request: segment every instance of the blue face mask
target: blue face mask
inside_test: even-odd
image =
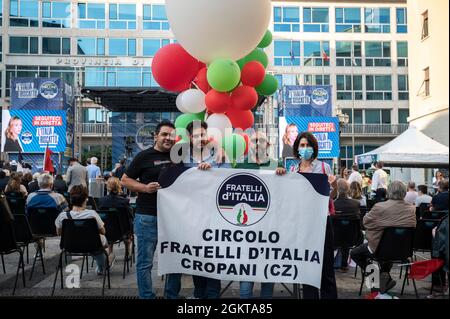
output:
[[[298,153],[301,158],[302,159],[306,160],[310,160],[312,157],[314,153],[314,151],[312,147],[303,147],[298,150]]]

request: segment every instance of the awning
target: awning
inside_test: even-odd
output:
[[[408,130],[390,142],[370,152],[355,157],[358,164],[369,164],[378,161],[384,162],[386,166],[393,167],[428,168],[445,168],[449,166],[449,148],[432,139],[420,131],[416,128],[411,126]]]

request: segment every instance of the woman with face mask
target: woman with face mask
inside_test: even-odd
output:
[[[294,154],[300,161],[298,173],[326,174],[333,189],[336,189],[336,177],[332,175],[331,168],[329,165],[317,159],[319,153],[318,142],[314,135],[308,132],[304,132],[297,137],[293,147]],[[334,269],[334,259],[333,236],[330,218],[328,218],[326,229],[322,273],[322,279],[320,293],[318,289],[312,286],[307,285],[303,285],[303,299],[337,299],[337,290]],[[278,168],[275,174],[282,176],[287,173],[286,168]],[[334,215],[334,206],[332,206],[329,213]]]

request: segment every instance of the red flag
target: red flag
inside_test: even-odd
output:
[[[322,56],[324,61],[330,61],[330,58],[324,50],[322,52]]]
[[[54,169],[53,164],[51,158],[51,156],[53,153],[47,145],[45,152],[44,161],[44,166],[43,170],[47,172],[54,173]]]
[[[410,279],[421,280],[425,278],[436,271],[444,265],[444,260],[440,259],[433,259],[429,260],[412,263],[410,271],[409,276]]]

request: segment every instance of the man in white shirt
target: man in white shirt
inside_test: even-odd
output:
[[[372,185],[371,189],[375,194],[375,201],[377,202],[384,201],[386,197],[386,192],[388,184],[388,175],[383,169],[384,163],[380,161],[376,163],[376,167],[377,169],[374,173],[372,179]]]
[[[428,195],[428,187],[425,185],[419,185],[418,188],[418,196],[416,199],[415,203],[416,207],[420,207],[421,204],[430,204],[432,200],[432,197]]]
[[[413,182],[409,182],[408,185],[408,191],[404,199],[407,203],[409,203],[413,205],[415,205],[416,200],[418,196],[418,194],[416,191],[416,184]]]
[[[359,172],[359,168],[357,164],[354,164],[352,167],[352,172],[350,176],[349,175],[348,183],[350,184],[353,182],[357,182],[362,186],[363,179],[361,174]]]

